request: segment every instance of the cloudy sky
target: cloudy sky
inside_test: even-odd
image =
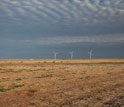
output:
[[[88,51],[93,50],[93,58],[124,58],[124,0],[0,0],[0,59],[13,58],[53,58],[53,52],[59,52],[57,58],[69,58],[69,52],[74,50],[74,58],[89,58]]]

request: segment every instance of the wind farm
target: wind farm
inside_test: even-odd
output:
[[[124,107],[124,0],[0,0],[0,107]]]
[[[91,107],[110,107],[117,106],[121,107],[124,103],[124,94],[123,96],[124,90],[124,78],[123,80],[124,74],[124,59],[96,59],[96,52],[94,52],[92,48],[89,51],[85,52],[87,55],[87,59],[76,59],[78,53],[72,50],[68,51],[55,51],[51,52],[53,58],[49,59],[1,59],[0,62],[0,99],[1,97],[0,103],[0,107],[7,107],[11,105],[11,107],[17,107],[21,105],[23,107],[29,107],[27,106],[36,107]]]
[[[51,59],[0,59],[0,107],[20,107],[18,106],[27,107],[83,107],[114,107],[119,107],[123,106],[124,98],[124,94],[123,96],[124,90],[124,59],[110,59],[96,58],[98,54],[91,49],[84,52],[88,57],[84,59],[78,59],[77,57],[79,53],[76,51],[71,50],[69,51],[60,51],[54,50],[51,54]],[[82,58],[83,56],[85,54],[82,54]]]

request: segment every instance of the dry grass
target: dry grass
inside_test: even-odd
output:
[[[109,59],[103,60],[104,59],[98,60],[43,60],[0,60],[0,107],[123,107],[124,105],[124,60],[115,59],[113,60]]]

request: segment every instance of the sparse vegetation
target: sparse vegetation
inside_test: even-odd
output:
[[[12,87],[14,88],[23,87],[25,85],[23,84],[19,85],[16,85]]]
[[[8,69],[3,72],[14,72],[14,70],[12,69]]]
[[[5,92],[9,90],[10,89],[0,88],[0,92]]]
[[[0,106],[3,107],[7,107],[11,105],[14,106],[19,106],[26,107],[30,106],[47,107],[80,107],[122,107],[124,104],[124,71],[123,73],[124,67],[124,60],[92,60],[92,62],[88,60],[20,60],[1,60],[0,63]]]
[[[17,88],[22,87],[25,85],[23,84],[19,85],[15,85],[8,88],[0,87],[0,92],[5,92],[10,90],[13,89]]]
[[[20,78],[15,79],[18,81],[23,80]]]
[[[36,78],[43,78],[52,77],[54,75],[52,74],[42,74],[41,76],[33,77]]]
[[[80,79],[83,79],[83,77],[80,77]]]
[[[25,85],[23,84],[19,84],[21,85],[15,85],[10,88],[12,89],[22,87]]]

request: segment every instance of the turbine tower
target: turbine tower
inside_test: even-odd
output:
[[[71,59],[73,59],[73,53],[75,52],[71,51],[73,52],[69,52],[70,54]]]
[[[90,58],[91,60],[92,58],[92,56],[93,54],[91,49],[88,53]]]
[[[56,61],[57,57],[58,52],[53,52],[54,54],[54,58]]]

